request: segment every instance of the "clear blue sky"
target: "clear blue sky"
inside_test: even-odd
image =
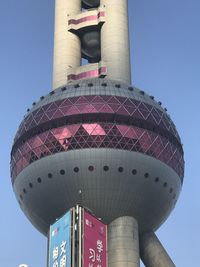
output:
[[[133,79],[134,85],[153,95],[166,106],[179,131],[184,145],[186,166],[185,173],[185,180],[181,196],[174,211],[166,222],[157,233],[162,242],[178,267],[197,267],[199,263],[200,217],[200,182],[199,171],[200,163],[198,150],[200,149],[199,141],[200,123],[199,115],[200,85],[200,0],[130,0],[130,29]],[[1,179],[0,192],[1,199],[0,206],[1,213],[0,224],[0,266],[15,267],[20,263],[25,262],[31,267],[46,267],[46,239],[32,227],[21,211],[13,194],[10,181],[9,164],[12,141],[18,126],[28,107],[42,95],[51,90],[52,57],[53,47],[53,26],[54,0],[0,0],[0,69],[1,103],[0,107],[1,121],[1,136],[0,141],[1,161],[0,175]]]

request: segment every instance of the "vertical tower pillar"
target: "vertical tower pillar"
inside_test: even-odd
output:
[[[153,232],[149,232],[149,233],[142,234],[140,237],[140,248],[141,258],[144,263],[146,267],[176,267],[174,263],[172,261],[164,248],[157,237]]]
[[[124,216],[126,217],[121,217],[113,221],[108,227],[108,267],[139,267],[139,250],[138,225],[136,220],[132,217]]]
[[[107,69],[107,77],[111,79],[118,80],[125,82],[129,84],[131,83],[131,77],[130,54],[129,40],[128,13],[128,0],[101,0],[101,6],[105,8],[105,23],[102,27],[101,32],[101,57],[102,61],[106,63]]]
[[[79,38],[74,34],[68,31],[68,21],[70,16],[79,14],[81,10],[81,0],[55,0],[55,22],[54,45],[54,52],[53,75],[53,90],[61,86],[66,85],[67,79],[67,70],[71,68],[75,68],[80,66],[81,62],[81,46]]]

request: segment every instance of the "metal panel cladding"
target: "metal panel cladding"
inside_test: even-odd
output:
[[[71,267],[71,212],[69,211],[52,225],[50,226],[49,237],[49,254],[48,267]]]
[[[97,219],[89,214],[85,211],[84,212],[84,221],[83,248],[83,255],[84,253],[83,262],[83,267],[107,267],[107,226]]]

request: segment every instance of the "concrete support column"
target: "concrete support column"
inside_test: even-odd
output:
[[[108,78],[125,82],[131,85],[131,77],[130,54],[129,40],[128,13],[128,0],[101,0],[101,6],[105,8],[105,22],[101,30],[101,59],[105,62],[107,66]]]
[[[54,45],[54,52],[53,75],[53,90],[61,86],[66,85],[67,79],[67,69],[72,68],[79,67],[81,63],[81,46],[79,38],[74,34],[68,31],[68,20],[71,15],[78,15],[81,11],[81,0],[55,0],[55,22]]]
[[[146,267],[176,267],[175,265],[170,258],[166,251],[162,245],[159,240],[153,232],[149,232],[149,233],[142,234],[140,237],[140,250],[141,258]]]
[[[132,217],[124,216],[126,217],[121,217],[113,221],[108,227],[108,267],[138,267],[140,266],[139,261],[139,248],[138,225],[136,220]]]

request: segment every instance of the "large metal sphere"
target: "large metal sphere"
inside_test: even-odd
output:
[[[158,228],[166,219],[174,207],[181,189],[184,169],[183,152],[179,136],[173,123],[163,108],[151,97],[142,91],[119,82],[103,79],[86,80],[58,89],[44,97],[37,103],[35,103],[22,122],[15,137],[11,155],[11,172],[14,191],[22,209],[33,225],[43,233],[47,233],[49,225],[59,217],[67,210],[78,203],[89,208],[107,224],[117,217],[128,215],[138,219],[140,232]]]

